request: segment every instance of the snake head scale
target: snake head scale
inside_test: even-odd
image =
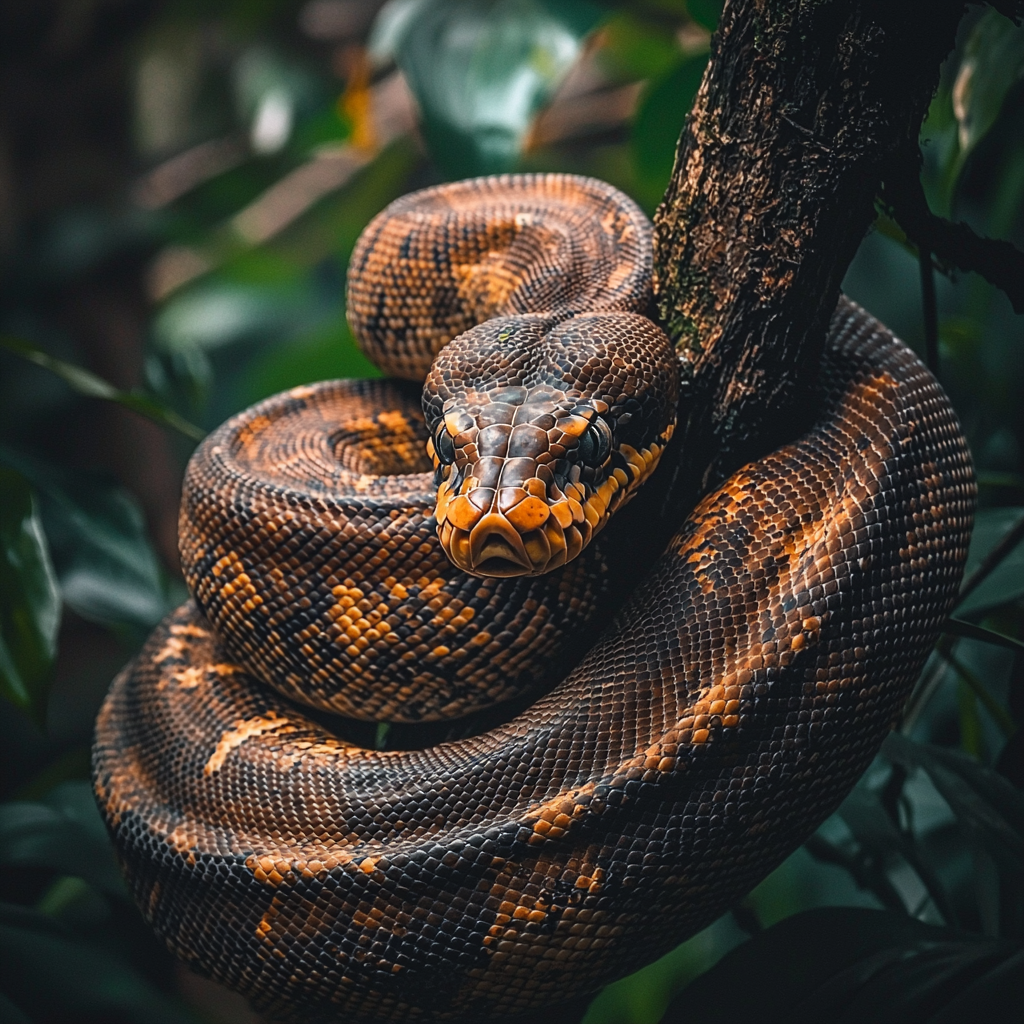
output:
[[[586,313],[558,323],[541,315],[495,318],[462,334],[440,351],[424,384],[423,403],[438,491],[435,514],[439,539],[451,562],[471,575],[499,577],[543,574],[575,558],[653,472],[674,430],[679,385],[677,360],[667,336],[648,319],[635,313]]]

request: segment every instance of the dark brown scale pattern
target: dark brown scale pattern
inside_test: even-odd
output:
[[[478,580],[450,564],[435,536],[433,475],[425,451],[426,432],[417,393],[408,386],[386,381],[341,381],[298,388],[241,413],[212,435],[188,466],[179,531],[183,567],[190,590],[236,662],[289,697],[321,709],[372,721],[412,722],[462,716],[553,680],[566,642],[598,613],[612,581],[605,546],[593,544],[578,560],[544,576]]]
[[[578,313],[609,311],[647,312],[652,267],[651,226],[640,209],[622,193],[595,179],[557,173],[497,176],[438,186],[399,199],[374,219],[361,236],[350,261],[347,306],[349,320],[366,354],[390,376],[422,382],[435,356],[450,339],[495,316],[541,313],[561,320]]]
[[[374,751],[351,745],[245,673],[193,605],[184,606],[157,629],[134,664],[118,677],[99,717],[94,758],[96,791],[142,913],[174,952],[198,970],[244,993],[275,1019],[302,1021],[497,1020],[572,999],[646,963],[708,923],[769,872],[834,809],[866,766],[894,719],[956,595],[969,538],[976,490],[969,455],[946,396],[914,355],[864,312],[843,300],[834,318],[820,378],[821,403],[814,426],[799,440],[743,468],[699,505],[590,652],[562,682],[513,720],[482,735],[421,750]],[[332,408],[332,384],[305,389],[263,409],[267,419],[319,410],[352,443],[341,457],[326,441],[298,442],[288,454],[266,434],[276,471],[263,516],[302,508],[304,521],[277,558],[294,606],[305,570],[332,536],[315,497],[295,485],[321,466],[331,495],[378,468],[420,470],[412,455],[384,456],[379,440],[426,430],[389,384],[353,384],[345,403],[366,401],[366,417]],[[231,458],[257,459],[266,425],[254,417]],[[398,478],[365,483],[370,504],[408,500],[388,491]],[[237,589],[224,604],[242,630],[254,618]],[[235,483],[232,513],[242,519],[258,500]],[[345,555],[367,567],[369,543]],[[545,576],[489,582],[533,585]],[[615,522],[594,544],[614,536]]]

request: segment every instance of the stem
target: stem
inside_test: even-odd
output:
[[[937,304],[933,265],[931,254],[926,247],[922,246],[919,249],[919,260],[925,339],[925,362],[932,373],[938,376],[939,364]]]

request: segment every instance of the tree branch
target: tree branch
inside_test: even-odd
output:
[[[687,470],[707,487],[747,459],[793,433],[792,412],[817,363],[845,271],[874,216],[874,200],[883,182],[914,147],[944,58],[952,47],[965,4],[959,0],[935,0],[925,18],[914,0],[726,0],[710,63],[678,147],[672,179],[656,218],[656,300],[662,321],[683,357],[689,379]]]

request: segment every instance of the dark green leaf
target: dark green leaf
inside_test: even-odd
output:
[[[0,865],[47,868],[59,873],[80,878],[107,895],[125,900],[126,894],[113,850],[94,802],[90,783],[68,783],[58,787],[45,802],[11,801],[0,805]]]
[[[957,159],[958,168],[962,167],[968,156],[996,122],[1006,97],[1012,87],[1024,74],[1024,27],[1019,27],[995,10],[988,10],[976,23],[968,40],[953,90],[953,108],[958,124],[959,153]]]
[[[873,855],[865,856],[862,848],[850,849],[829,841],[819,833],[815,833],[805,842],[805,849],[813,858],[823,864],[834,865],[846,870],[858,887],[873,894],[885,908],[901,913],[905,911],[905,904],[886,873],[883,863],[878,863]]]
[[[583,0],[426,0],[416,7],[399,33],[395,54],[421,109],[423,130],[432,157],[450,178],[513,170],[519,161],[534,117],[554,93],[580,52],[581,40],[599,20],[600,9]]]
[[[931,1024],[958,1024],[970,1020],[997,1022],[1004,1019],[1013,1020],[1012,1014],[1019,1009],[1024,988],[1024,951],[1018,950],[1015,954],[997,963],[972,983],[960,991],[933,1017]]]
[[[1024,729],[1019,728],[1007,742],[1001,751],[994,767],[1000,774],[1006,778],[1018,789],[1024,789]]]
[[[973,617],[979,613],[1017,599],[1024,595],[1024,539],[1022,539],[969,595],[957,609],[958,617]],[[987,555],[1024,517],[1024,507],[1005,507],[980,510],[976,518],[964,580],[969,580],[972,574],[982,563]]]
[[[1012,944],[984,940],[924,924],[906,916],[887,912],[844,907],[812,910],[797,914],[762,932],[721,959],[718,964],[687,987],[671,1005],[662,1024],[750,1021],[786,1024],[852,1024],[863,1021],[937,1021],[951,998],[973,989],[989,978],[998,985],[1001,972],[1018,953]],[[1012,1004],[993,1020],[1014,1020]]]
[[[0,346],[56,374],[81,395],[114,402],[142,415],[163,426],[173,429],[194,441],[200,441],[205,435],[204,431],[187,421],[153,397],[140,393],[122,391],[86,369],[56,358],[22,340],[8,336],[0,336]]]
[[[687,0],[687,9],[692,19],[703,27],[711,31],[715,31],[725,0]]]
[[[850,793],[837,812],[862,848],[883,868],[887,859],[898,853],[915,871],[947,924],[956,924],[956,915],[937,875],[923,859],[920,851],[909,835],[899,828],[887,812],[876,794],[863,785],[859,785]]]
[[[972,695],[972,704],[975,699],[987,710],[1006,738],[1013,734],[1016,728],[1012,718],[1007,710],[993,695],[983,681],[952,652],[941,650],[942,655],[957,672],[963,683]],[[981,749],[980,730],[980,721],[976,725],[978,734],[969,745],[966,741],[962,744],[965,751],[977,755]]]
[[[32,1024],[29,1018],[2,993],[0,993],[0,1018],[8,1024]]]
[[[74,780],[79,781],[89,779],[91,772],[91,745],[83,743],[66,750],[37,773],[13,795],[16,799],[27,800],[39,800],[61,783]]]
[[[115,1021],[128,1024],[195,1024],[195,1018],[159,992],[119,956],[99,945],[76,940],[52,924],[52,919],[40,913],[5,905],[0,908],[0,988],[29,1018],[50,1021]]]
[[[960,753],[916,742],[896,733],[890,733],[882,747],[883,754],[894,763],[903,765],[907,770],[923,769],[962,825],[974,836],[979,845],[999,861],[1015,865],[1018,871],[1024,871],[1024,795],[1019,792],[1002,776]]]
[[[645,191],[657,202],[668,183],[673,165],[677,142],[701,82],[708,59],[707,53],[685,57],[666,76],[649,84],[642,99],[633,124],[631,146],[637,176]]]
[[[0,460],[13,466],[31,480],[40,497],[41,514],[52,549],[57,577],[65,602],[84,618],[104,624],[151,628],[169,609],[162,573],[150,543],[141,511],[128,493],[89,476],[62,471],[7,448],[1,448]]]
[[[0,693],[16,705],[30,712],[39,724],[44,721],[49,679],[56,652],[61,607],[60,598],[47,544],[28,482],[21,474],[9,468],[0,466],[0,632]]]
[[[57,878],[35,904],[35,909],[58,920],[71,929],[96,928],[105,925],[112,919],[111,903],[95,888],[80,877],[65,875]]]
[[[950,618],[945,622],[944,631],[952,635],[976,640],[1005,648],[1020,653],[1024,653],[1024,642],[986,628],[954,618]]]

